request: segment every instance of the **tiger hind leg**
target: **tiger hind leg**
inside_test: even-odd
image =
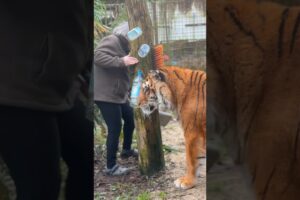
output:
[[[174,183],[177,188],[184,189],[189,189],[195,186],[197,178],[196,177],[196,173],[198,165],[198,160],[197,158],[199,154],[200,143],[199,132],[198,134],[194,132],[186,132],[185,135],[186,156],[186,161],[187,171],[185,176],[181,177],[174,181]]]

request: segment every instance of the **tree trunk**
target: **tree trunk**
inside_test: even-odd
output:
[[[138,142],[139,156],[139,167],[142,174],[147,175],[152,175],[160,170],[164,167],[164,157],[162,149],[162,143],[160,125],[158,111],[153,112],[150,116],[144,116],[141,110],[137,108],[135,111],[135,117],[137,137]]]
[[[159,114],[157,110],[147,117],[144,116],[139,108],[135,108],[135,120],[136,132],[138,136],[139,162],[139,167],[142,174],[149,176],[160,170],[164,167],[164,159],[162,147],[161,132],[160,127]],[[139,57],[137,53],[139,48],[143,44],[148,44],[151,48],[152,52],[153,40],[153,36],[151,19],[148,10],[147,6],[146,1],[142,0],[127,0],[125,1],[127,9],[130,29],[138,26],[142,29],[143,33],[139,38],[131,42],[131,55],[135,57]],[[147,74],[149,70],[155,68],[153,58],[150,54],[144,58],[139,58],[139,63],[137,67],[141,68],[144,74]]]

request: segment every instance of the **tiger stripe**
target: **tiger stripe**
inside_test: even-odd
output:
[[[289,8],[285,8],[287,9],[284,9],[281,16],[281,20],[279,28],[278,44],[278,57],[280,58],[282,55],[282,46],[283,42],[284,34],[285,23],[289,13]]]
[[[197,72],[195,77],[194,82],[196,82],[199,74],[199,72]]]
[[[181,80],[185,85],[185,83],[183,79],[176,71],[175,69],[173,72],[179,80]]]
[[[297,152],[300,136],[299,137],[300,133],[300,123],[299,121],[296,133],[295,141],[294,146],[294,150],[295,148],[294,153],[294,162],[298,161],[297,160],[297,154],[298,150]]]
[[[200,87],[201,83],[201,81],[204,74],[205,73],[202,73],[199,78],[198,84],[196,85],[198,89],[197,90],[197,97],[196,95],[197,100],[196,103],[197,101],[196,108],[196,112],[194,120],[194,124],[196,122],[197,118],[199,103],[200,89],[201,85]]]
[[[204,107],[202,114],[202,118],[205,114],[206,102],[206,94],[205,96],[206,92],[206,81],[205,79],[202,85],[202,95],[203,99],[202,97],[203,101],[202,100],[203,104],[203,109]],[[202,119],[201,120],[202,122]]]
[[[296,36],[298,32],[300,24],[300,11],[297,16],[297,18],[293,29],[291,42],[290,46],[290,50],[289,53],[291,54],[294,48],[294,45],[296,41]]]
[[[190,81],[190,86],[192,86],[193,80],[194,71],[192,71]]]
[[[251,30],[247,30],[243,24],[238,18],[235,14],[235,8],[231,6],[226,6],[224,9],[229,15],[231,19],[235,24],[241,32],[242,32],[246,35],[252,38],[253,41],[255,45],[256,46],[261,50],[263,50],[262,46],[259,44],[257,39],[255,35]]]

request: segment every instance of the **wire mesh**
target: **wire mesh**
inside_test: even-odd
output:
[[[163,44],[166,57],[170,59],[164,63],[167,65],[180,66],[184,67],[206,69],[206,22],[205,1],[194,0],[166,0],[164,1],[153,1],[147,4],[148,6],[153,25],[155,40],[155,44]]]
[[[168,60],[164,61],[166,65],[178,66],[201,69],[206,69],[206,0],[151,0],[147,4],[152,23],[154,39],[154,44],[163,44],[165,57]],[[102,23],[110,27],[117,21],[118,17],[126,8],[125,2],[114,2],[108,1],[106,4],[106,15],[102,19]]]

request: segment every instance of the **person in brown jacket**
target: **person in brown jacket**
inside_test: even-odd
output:
[[[106,144],[107,148],[107,167],[104,172],[109,175],[122,175],[128,173],[128,168],[121,166],[116,163],[116,156],[118,148],[120,134],[122,126],[122,119],[124,120],[123,133],[124,134],[123,149],[121,153],[121,158],[127,158],[131,156],[137,157],[137,152],[131,148],[132,138],[134,127],[133,109],[129,104],[129,94],[130,84],[129,73],[130,67],[138,63],[138,59],[129,55],[130,49],[130,45],[127,36],[129,30],[128,23],[124,22],[114,29],[112,34],[103,38],[95,49],[94,58],[94,96],[95,102],[99,108],[108,128],[108,135]]]
[[[93,122],[86,118],[86,109],[79,97],[81,84],[78,77],[88,69],[92,68],[93,52],[93,1],[79,0],[66,1],[62,0],[29,0],[27,1],[1,1],[0,6],[0,136],[0,155],[5,163],[14,182],[16,190],[17,200],[58,200],[61,184],[61,158],[63,158],[68,168],[68,172],[65,187],[65,200],[93,200]]]

